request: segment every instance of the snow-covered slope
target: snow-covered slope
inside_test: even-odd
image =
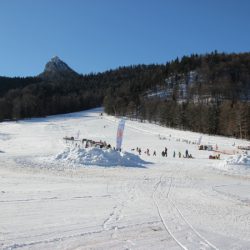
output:
[[[161,127],[157,125],[126,120],[122,152],[92,148],[86,149],[81,145],[81,141],[73,142],[62,140],[66,136],[71,136],[90,139],[96,141],[104,140],[114,146],[117,127],[119,119],[109,116],[100,116],[101,109],[57,116],[13,122],[0,123],[0,249],[171,249],[250,249],[250,172],[248,156],[232,156],[229,154],[243,154],[236,147],[249,145],[249,141],[238,140],[231,138],[203,135],[186,131],[180,131]],[[202,144],[214,146],[218,152],[198,150],[197,142],[201,139]],[[183,158],[187,150],[195,158]],[[221,159],[208,159],[210,155],[219,155]],[[167,148],[168,156],[163,158],[161,152]],[[140,156],[136,148],[143,149]],[[144,153],[149,148],[150,156]],[[152,155],[155,150],[156,156]]]

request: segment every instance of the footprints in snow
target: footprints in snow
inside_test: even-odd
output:
[[[116,232],[118,228],[117,226],[114,226],[114,223],[118,222],[123,217],[122,214],[122,207],[120,208],[116,206],[115,207],[114,205],[113,210],[110,214],[108,218],[104,221],[103,225],[103,229],[106,230],[114,229],[115,231]]]

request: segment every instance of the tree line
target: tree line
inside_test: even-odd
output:
[[[231,54],[219,53],[215,52],[205,55],[193,55],[167,63],[164,70],[150,76],[149,80],[150,84],[146,87],[136,80],[125,83],[118,88],[109,88],[104,99],[104,103],[105,111],[110,114],[122,116],[127,116],[133,119],[146,120],[166,126],[176,128],[217,135],[231,136],[242,138],[250,139],[250,53],[236,54]],[[152,93],[165,92],[165,96],[156,95],[150,96],[148,90]],[[189,82],[190,72],[193,72],[195,77]],[[186,92],[183,95],[183,85]]]
[[[164,64],[136,65],[121,67],[101,73],[93,73],[86,75],[80,75],[74,78],[66,77],[62,79],[45,80],[38,77],[16,78],[0,77],[0,121],[44,116],[79,111],[103,105],[108,114],[130,117],[132,119],[146,120],[170,127],[206,133],[237,137],[250,139],[250,53],[232,54],[219,53],[215,51],[209,54],[185,56]]]

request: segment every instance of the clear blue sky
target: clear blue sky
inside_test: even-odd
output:
[[[109,69],[135,64],[165,63],[170,60],[194,53],[204,53],[216,50],[220,52],[250,52],[250,0],[0,0],[0,76],[22,76],[35,75],[43,71],[45,63],[52,57],[57,55],[79,73],[102,72]]]

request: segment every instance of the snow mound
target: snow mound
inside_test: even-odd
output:
[[[236,155],[226,160],[226,164],[229,165],[242,165],[246,167],[250,168],[250,155],[246,154],[242,154],[240,155]]]
[[[219,164],[214,166],[215,168],[219,168],[219,169],[233,174],[237,174],[250,176],[250,155],[246,154],[239,154],[241,155],[236,155],[232,156],[227,159],[223,161]]]
[[[126,152],[120,152],[110,149],[90,148],[84,149],[76,147],[72,148],[67,146],[64,151],[56,156],[55,160],[73,164],[82,165],[108,166],[115,166],[138,167],[144,167],[148,162],[142,160],[139,156]]]
[[[7,141],[5,140],[10,140],[11,138],[12,137],[8,134],[2,133],[0,133],[0,140]]]

